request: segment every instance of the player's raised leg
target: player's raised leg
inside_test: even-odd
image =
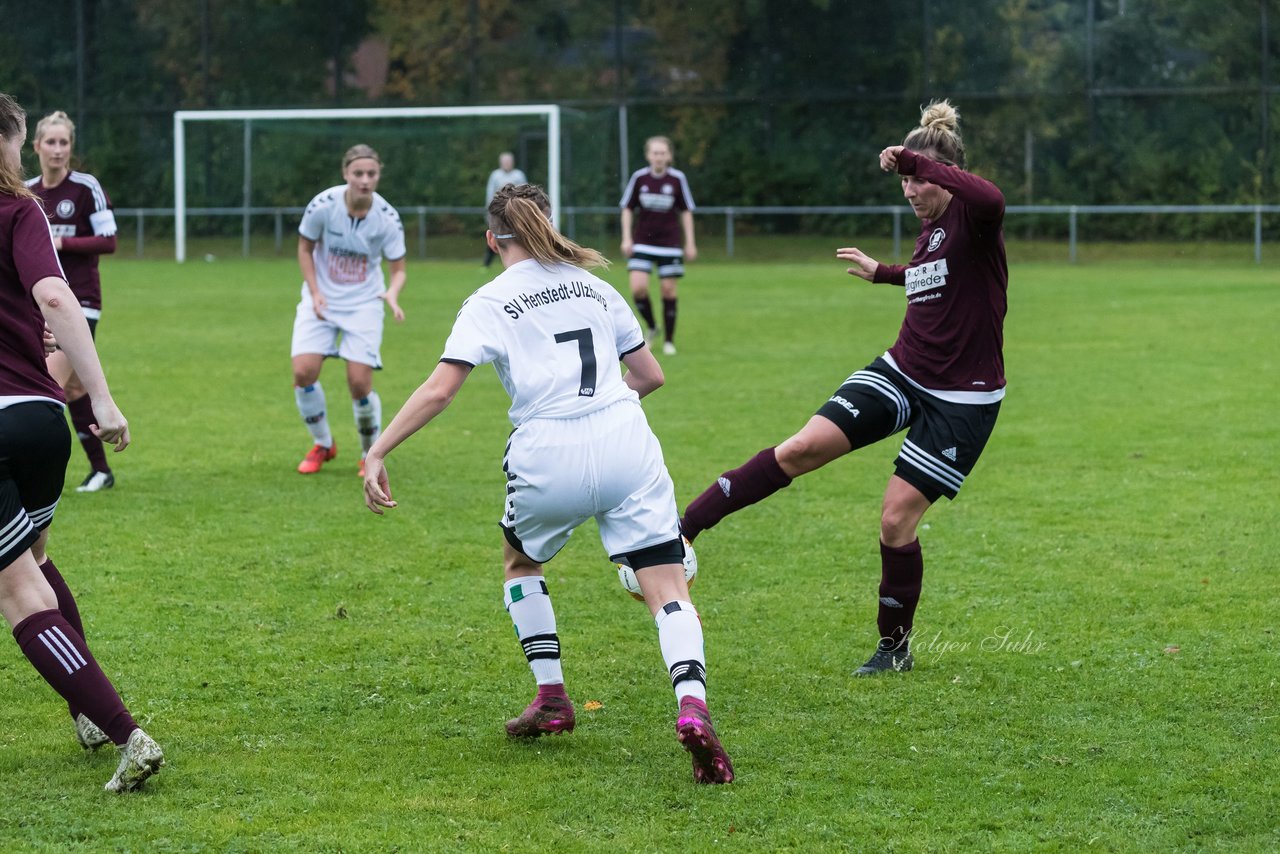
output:
[[[788,486],[794,478],[820,467],[851,450],[851,444],[839,427],[822,415],[814,415],[802,430],[778,446],[764,449],[738,468],[725,472],[687,507],[681,522],[682,533],[692,541],[703,531],[714,526],[726,516],[759,501]]]
[[[565,688],[555,616],[541,567],[507,542],[503,542],[505,567],[504,602],[537,685],[537,695],[519,716],[506,722],[506,731],[511,738],[535,738],[545,734],[555,734],[573,731],[575,724],[575,712]]]

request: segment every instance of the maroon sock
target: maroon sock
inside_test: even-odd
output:
[[[897,649],[910,638],[914,615],[920,596],[922,586],[923,564],[920,543],[918,539],[904,546],[892,547],[880,543],[882,563],[882,579],[879,589],[879,604],[877,621],[880,634],[880,644],[882,648]]]
[[[535,701],[540,701],[551,698],[569,699],[563,682],[554,684],[539,685]]]
[[[691,542],[704,530],[713,527],[726,516],[763,499],[790,484],[792,480],[781,468],[776,460],[775,449],[771,447],[760,452],[738,468],[723,473],[716,482],[689,504],[681,521],[682,532]]]
[[[677,300],[673,298],[671,299],[663,298],[663,309],[665,336],[665,341],[672,342],[674,337],[677,315]]]
[[[635,297],[635,303],[640,314],[646,325],[646,331],[656,329],[656,325],[651,298],[647,297]]]
[[[124,745],[136,725],[114,688],[90,653],[84,641],[58,610],[46,610],[31,615],[14,626],[13,634],[20,648],[43,678],[71,705],[80,709],[118,745]]]
[[[86,395],[67,403],[73,427],[91,465],[92,470],[96,472],[110,472],[103,444],[90,430],[90,425],[96,423],[90,398]]]
[[[41,572],[55,593],[58,609],[70,625],[80,636],[82,640],[86,637],[76,602],[68,586],[51,559],[47,559],[40,567]],[[77,717],[80,710],[73,705],[69,705],[69,711],[73,719]]]

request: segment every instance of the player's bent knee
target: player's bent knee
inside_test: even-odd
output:
[[[685,553],[682,541],[678,537],[672,540],[652,546],[619,555],[611,556],[614,561],[625,563],[635,571],[654,566],[665,565],[681,565],[684,559]]]

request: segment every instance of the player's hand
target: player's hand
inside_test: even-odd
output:
[[[630,258],[632,256],[634,243],[628,239],[624,239],[621,244],[621,252],[624,257]]]
[[[385,301],[392,311],[394,318],[397,322],[403,322],[405,318],[405,314],[394,297],[388,293],[382,295],[382,299]]]
[[[398,505],[391,497],[387,473],[382,459],[368,454],[365,459],[364,493],[366,506],[374,513],[378,515],[383,515],[383,508],[393,508]]]
[[[317,292],[312,294],[313,306],[314,313],[318,319],[325,320],[324,313],[327,309],[327,302],[323,294]]]
[[[58,350],[58,344],[56,338],[46,323],[42,332],[43,339],[43,347],[46,355],[52,354]]]
[[[695,244],[690,242],[685,245],[683,252],[684,256],[684,260],[691,262],[696,260],[698,256],[697,248]]]
[[[870,282],[874,282],[874,277],[880,263],[855,247],[845,247],[837,250],[836,254],[837,258],[855,265],[846,269],[849,274],[862,278]]]
[[[55,251],[61,251],[63,244],[62,238],[59,236],[53,236],[53,242]]]
[[[89,430],[104,443],[113,445],[115,452],[123,451],[129,444],[131,440],[127,421],[112,399],[108,397],[104,400],[92,400],[92,407],[93,413],[96,423],[90,425]]]
[[[904,146],[897,145],[888,147],[882,150],[879,156],[879,160],[880,168],[886,172],[892,172],[896,171],[899,154],[904,150]]]

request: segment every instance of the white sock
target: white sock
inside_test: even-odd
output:
[[[353,399],[352,403],[356,426],[360,437],[363,452],[367,453],[377,439],[380,434],[381,420],[381,405],[380,398],[376,391],[370,391],[369,395],[362,399]]]
[[[315,443],[326,448],[332,447],[333,440],[326,414],[326,400],[322,385],[318,382],[306,387],[295,387],[295,398],[298,409]]]
[[[560,656],[560,647],[554,613],[544,578],[540,576],[525,576],[507,581],[504,586],[504,604],[512,620],[537,684],[564,684]]]
[[[696,610],[690,602],[674,600],[661,608],[655,618],[662,656],[670,674],[678,703],[688,695],[705,702],[707,694],[706,690],[705,657],[702,627]]]

